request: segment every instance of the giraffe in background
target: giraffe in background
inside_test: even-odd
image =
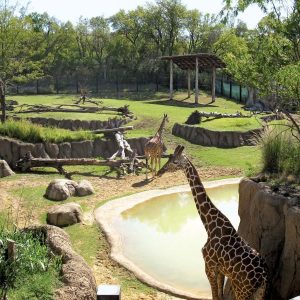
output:
[[[144,147],[144,151],[146,159],[146,179],[148,179],[148,168],[149,164],[148,163],[150,157],[151,162],[152,176],[156,175],[157,163],[160,169],[161,159],[161,157],[163,153],[163,142],[162,137],[163,131],[168,120],[167,114],[164,114],[162,122],[157,132],[156,133],[153,138],[152,138],[146,143]]]
[[[197,210],[203,223],[208,235],[208,239],[202,250],[205,263],[205,270],[211,286],[213,300],[222,300],[223,296],[224,276],[228,277],[231,281],[236,300],[244,300],[248,299],[261,300],[266,299],[268,283],[267,268],[263,258],[240,237],[226,216],[221,213],[210,200],[201,181],[196,169],[186,156],[182,153],[184,148],[178,145],[173,155],[171,155],[168,161],[158,172],[158,177],[167,171],[172,171],[180,168],[184,170],[192,191]]]

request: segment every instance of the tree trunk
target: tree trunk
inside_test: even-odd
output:
[[[5,85],[3,81],[1,79],[0,82],[0,94],[1,110],[1,123],[5,123],[6,119],[6,111],[5,94]]]
[[[248,98],[246,104],[247,107],[250,107],[254,105],[254,99],[255,89],[251,87],[248,87]]]

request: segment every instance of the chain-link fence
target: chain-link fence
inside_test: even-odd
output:
[[[76,75],[71,76],[58,76],[48,77],[21,84],[15,84],[9,87],[8,94],[77,94],[84,93],[88,95],[96,95],[99,97],[112,97],[121,98],[126,96],[128,97],[144,93],[149,96],[157,92],[169,92],[169,73],[165,72],[157,73],[138,73],[134,76],[127,73],[126,70],[115,70],[105,74],[80,76]],[[247,88],[243,87],[232,81],[226,80],[220,77],[216,81],[216,94],[232,99],[245,104],[248,95]],[[187,74],[182,71],[174,72],[174,83],[173,81],[174,90],[186,90],[188,85],[187,80]],[[210,72],[201,72],[199,75],[199,88],[206,91],[210,92],[212,87],[211,76]],[[191,77],[191,86],[194,87],[195,77],[194,73]]]

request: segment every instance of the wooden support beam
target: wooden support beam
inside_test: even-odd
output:
[[[173,61],[174,60],[170,59],[170,100],[173,100]]]
[[[191,78],[190,74],[190,72],[191,74],[190,69],[188,69],[188,98],[190,98],[191,94],[191,79],[190,76]]]
[[[199,94],[198,79],[199,68],[198,65],[198,57],[196,57],[195,72],[195,104],[198,104],[199,102]]]
[[[212,93],[211,91],[212,95],[212,102],[215,102],[215,95],[216,79],[216,67],[214,67],[216,66],[212,67]]]

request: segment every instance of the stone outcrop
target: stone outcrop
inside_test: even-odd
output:
[[[65,200],[70,197],[74,196],[78,196],[80,197],[90,195],[94,193],[94,190],[90,182],[86,180],[82,180],[77,183],[75,181],[67,179],[57,179],[55,180],[51,181],[46,190],[45,197],[50,200],[61,201]]]
[[[194,144],[205,146],[210,146],[222,148],[231,148],[243,146],[251,146],[256,145],[258,136],[262,130],[258,129],[245,132],[233,131],[214,131],[210,130],[200,127],[194,126],[175,123],[172,129],[172,134],[176,136],[180,137]]]
[[[48,224],[60,227],[62,227],[71,225],[82,222],[82,210],[80,205],[76,203],[72,202],[70,203],[63,204],[61,205],[57,205],[53,207],[50,208],[47,213],[47,222]]]
[[[0,160],[0,178],[10,176],[15,174],[11,169],[5,160]]]
[[[76,189],[76,194],[81,197],[81,196],[85,196],[90,195],[95,193],[95,192],[90,182],[86,180],[82,180],[80,181],[79,181],[77,186]]]
[[[112,140],[104,140],[98,139],[91,141],[69,142],[65,142],[57,144],[53,143],[25,143],[21,141],[0,136],[0,158],[4,159],[13,169],[16,167],[16,162],[26,154],[26,153],[31,152],[32,156],[38,158],[83,158],[100,157],[107,158],[117,151],[118,147],[117,143]],[[132,149],[136,149],[138,155],[144,155],[144,146],[148,139],[149,138],[142,137],[138,138],[127,139]]]
[[[96,282],[92,271],[82,257],[73,250],[71,244],[68,234],[63,230],[54,226],[47,225],[45,226],[35,227],[28,229],[35,233],[42,233],[46,244],[54,254],[61,257],[62,261],[61,280],[63,284],[55,293],[54,300],[71,300],[75,299],[82,300],[96,300],[97,297],[96,292]]]
[[[75,196],[76,192],[76,189],[78,185],[75,181],[70,180],[66,179],[57,179],[55,180],[51,181],[46,190],[45,196],[46,198],[51,200],[60,201],[65,200],[70,197]]]
[[[297,204],[300,199],[284,197],[273,193],[263,183],[257,183],[249,179],[245,179],[241,181],[239,188],[239,215],[241,220],[238,231],[241,236],[266,259],[272,281],[271,286],[272,299],[281,300],[290,299],[300,294],[300,208]],[[229,285],[226,286],[227,295],[227,299],[233,299],[228,295]]]

